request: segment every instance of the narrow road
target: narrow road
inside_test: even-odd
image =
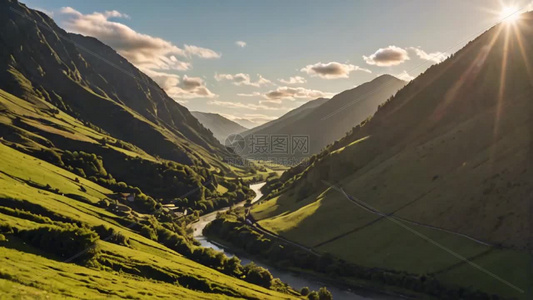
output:
[[[351,202],[363,209],[373,214],[380,216],[384,218],[390,218],[407,223],[435,230],[440,231],[459,236],[463,237],[480,244],[487,246],[494,246],[489,243],[472,237],[467,235],[442,228],[422,223],[412,220],[397,216],[392,213],[388,214],[381,212],[369,205],[346,193],[343,188],[338,189],[334,188],[344,194],[345,197]]]

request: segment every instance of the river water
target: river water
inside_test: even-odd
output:
[[[387,295],[381,295],[371,291],[361,290],[353,290],[323,282],[313,276],[303,273],[299,273],[282,270],[277,269],[273,267],[254,260],[254,264],[268,269],[275,278],[279,278],[284,282],[288,284],[295,289],[299,290],[303,287],[307,286],[312,290],[318,290],[321,286],[326,286],[328,290],[332,293],[335,300],[346,300],[350,299],[359,300],[365,299],[386,300],[401,299]],[[194,238],[204,247],[212,248],[216,250],[224,252],[229,258],[235,255],[231,249],[214,243],[208,240],[202,233],[206,225],[215,219],[218,212],[223,212],[230,208],[225,208],[214,212],[201,216],[199,221],[191,225]],[[250,186],[256,195],[252,202],[253,203],[259,200],[262,196],[260,189],[265,183],[258,183]],[[239,250],[238,256],[243,265],[253,261],[249,258]],[[237,205],[238,206],[243,206],[244,202]]]

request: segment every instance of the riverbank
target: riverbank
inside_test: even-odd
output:
[[[286,240],[253,225],[244,222],[245,214],[244,209],[239,208],[222,214],[205,228],[204,235],[222,241],[233,249],[239,249],[249,254],[262,259],[272,265],[294,270],[307,270],[325,277],[334,278],[336,282],[342,282],[351,286],[364,284],[365,287],[382,291],[394,291],[394,294],[404,294],[422,298],[469,299],[487,299],[492,296],[480,291],[453,285],[447,285],[439,281],[433,274],[418,274],[395,271],[395,270],[366,267],[348,262],[326,253],[318,253],[309,249],[293,243],[287,243]]]
[[[210,223],[215,220],[218,213],[229,211],[229,208],[225,208],[206,215],[201,216],[199,220],[191,225],[193,229],[193,237],[204,247],[211,248],[218,251],[224,252],[226,256],[230,257],[237,256],[244,265],[252,262],[261,267],[268,269],[274,277],[279,278],[284,282],[288,284],[295,289],[299,290],[303,287],[307,287],[312,290],[316,290],[325,285],[333,295],[335,300],[359,300],[368,299],[381,300],[406,299],[391,293],[383,293],[370,289],[354,287],[354,283],[340,283],[338,279],[332,280],[320,275],[289,268],[281,268],[268,263],[263,259],[249,254],[235,247],[228,245],[224,241],[206,237],[203,233],[203,229]],[[257,195],[250,201],[253,203],[259,200],[262,196],[260,189],[265,183],[260,183],[249,186]],[[245,202],[234,205],[235,208],[244,206]]]
[[[416,295],[401,291],[396,291],[392,288],[381,286],[369,286],[368,282],[358,281],[351,281],[340,278],[334,278],[328,277],[323,274],[301,269],[293,268],[286,268],[279,266],[273,266],[260,256],[250,254],[216,237],[215,236],[205,237],[211,244],[216,246],[220,251],[224,251],[227,254],[235,255],[240,258],[243,263],[253,262],[262,267],[269,269],[272,275],[291,285],[294,289],[299,290],[303,287],[308,287],[312,290],[317,290],[324,285],[333,295],[335,300],[368,299],[383,300],[415,299],[420,297],[419,293]]]

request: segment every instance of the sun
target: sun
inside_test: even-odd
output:
[[[519,19],[520,17],[520,9],[514,6],[506,6],[505,8],[504,6],[500,12],[500,16],[499,16],[502,21],[508,23],[513,23]]]

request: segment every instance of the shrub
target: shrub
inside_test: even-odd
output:
[[[309,295],[310,291],[308,287],[303,287],[300,291],[300,293],[302,296],[306,296]]]
[[[326,287],[321,287],[318,292],[318,299],[321,300],[333,300],[333,296],[332,296],[331,292],[328,291]]]
[[[68,259],[74,261],[80,261],[87,260],[93,257],[97,252],[95,247],[95,243],[98,239],[98,235],[94,231],[84,228],[80,228],[76,226],[69,226],[64,228],[47,226],[35,229],[27,230],[23,230],[19,232],[19,236],[29,244],[41,250],[58,256],[62,259]]]
[[[310,294],[309,292],[308,299],[311,300],[319,300],[319,296],[317,292],[313,291]]]
[[[266,288],[271,288],[273,278],[271,274],[267,269],[260,267],[256,265],[252,262],[244,266],[245,280],[248,282],[262,286]]]
[[[129,239],[126,237],[120,232],[115,231],[113,228],[107,227],[103,225],[98,225],[100,226],[93,227],[93,229],[99,236],[101,240],[106,241],[120,245],[127,246],[129,246]]]

